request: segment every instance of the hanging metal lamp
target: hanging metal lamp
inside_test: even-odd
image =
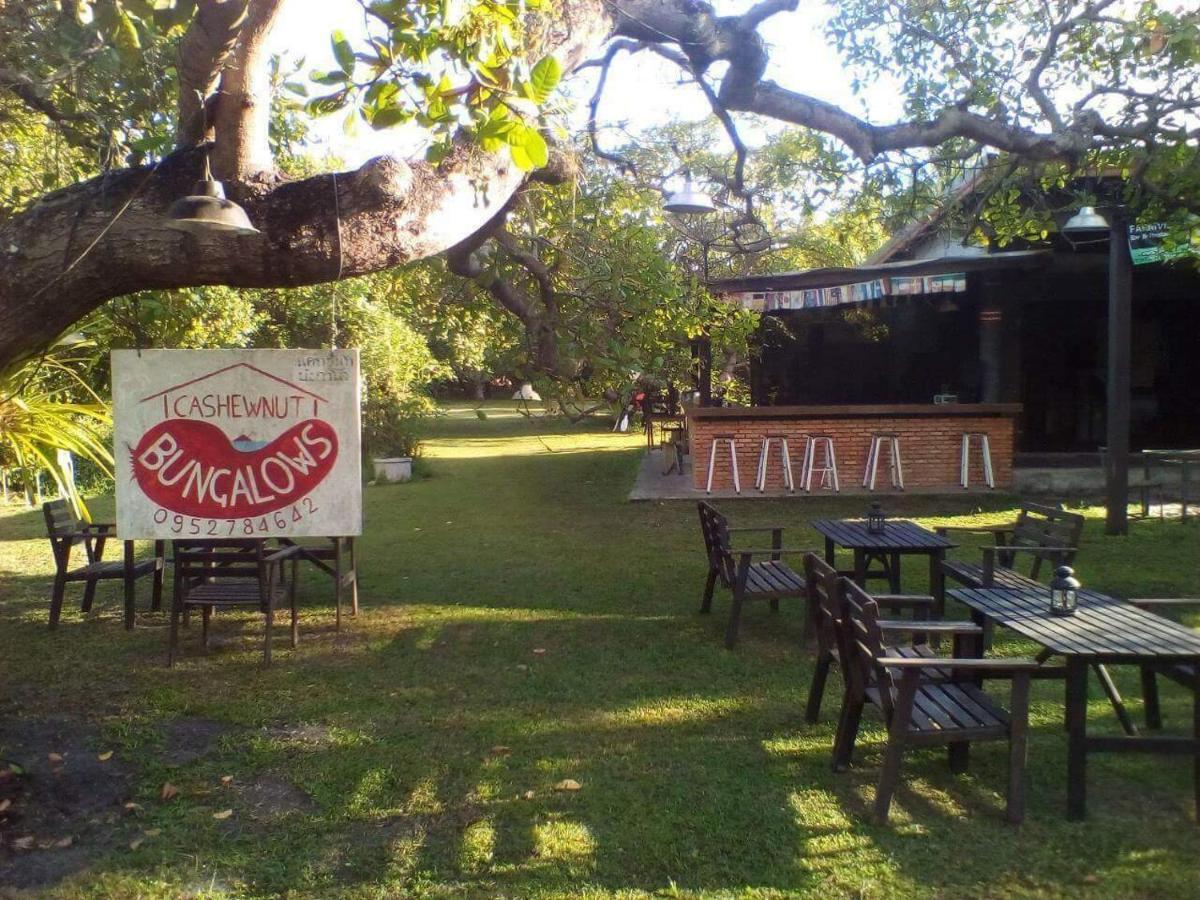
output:
[[[167,211],[168,227],[196,234],[205,234],[217,232],[231,232],[244,235],[259,234],[258,230],[252,225],[246,212],[241,206],[227,199],[222,183],[212,178],[207,151],[204,160],[204,178],[194,184],[192,193],[173,202]]]
[[[708,195],[694,187],[690,174],[685,172],[685,183],[682,189],[668,195],[663,208],[668,212],[679,215],[707,215],[716,211],[713,201]]]

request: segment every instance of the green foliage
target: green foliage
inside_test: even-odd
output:
[[[449,153],[456,135],[464,133],[492,152],[507,147],[515,163],[526,171],[546,165],[549,152],[540,131],[539,111],[551,98],[561,77],[561,66],[552,56],[530,62],[521,49],[530,29],[544,24],[532,12],[545,5],[541,0],[420,0],[416,2],[366,1],[368,36],[358,50],[340,30],[332,35],[331,48],[336,69],[310,71],[309,80],[323,90],[312,97],[304,85],[290,84],[294,92],[305,97],[305,109],[314,117],[346,110],[348,123],[359,118],[377,130],[415,122],[428,129],[433,138],[426,157],[435,164]]]
[[[63,496],[69,498],[79,511],[86,515],[86,508],[57,460],[56,450],[65,450],[94,465],[111,479],[113,460],[109,447],[111,423],[111,410],[93,387],[89,374],[96,364],[95,344],[77,335],[62,340],[40,357],[29,359],[0,371],[0,467],[21,469],[27,474],[41,469],[49,473]]]
[[[363,449],[371,456],[379,458],[392,457],[419,457],[421,450],[422,423],[426,416],[423,410],[410,408],[398,403],[377,402],[367,404],[363,411],[362,424]]]

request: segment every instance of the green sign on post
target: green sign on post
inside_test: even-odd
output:
[[[1169,226],[1165,223],[1131,224],[1129,231],[1130,254],[1134,265],[1141,265],[1169,261],[1185,257],[1192,251],[1191,244],[1184,242],[1168,249],[1164,243],[1170,232]]]

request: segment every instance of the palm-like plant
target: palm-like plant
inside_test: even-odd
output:
[[[113,470],[113,458],[106,439],[112,422],[110,407],[82,376],[95,363],[95,344],[81,336],[75,335],[60,340],[39,358],[28,359],[0,370],[0,458],[29,473],[40,469],[49,472],[64,497],[68,498],[84,518],[88,517],[86,507],[59,461],[57,450],[66,450],[80,458],[88,460],[111,478]]]

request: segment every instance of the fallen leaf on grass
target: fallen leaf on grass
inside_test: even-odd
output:
[[[53,843],[53,847],[60,849],[65,849],[71,847],[73,844],[73,836],[66,836]]]
[[[34,836],[30,835],[17,838],[12,841],[12,847],[17,850],[28,850],[33,849],[35,842]]]
[[[572,792],[581,790],[581,784],[573,779],[564,779],[554,785],[554,789],[560,791],[568,791]]]
[[[527,790],[523,795],[524,799],[529,800],[534,799],[536,795],[534,790]]]
[[[546,648],[534,648],[532,652],[536,655],[543,655],[547,652]]]
[[[154,828],[152,829],[145,829],[143,832],[143,838],[151,838],[156,837],[161,834],[161,828]]]
[[[51,752],[46,756],[51,764],[61,764],[64,759],[63,755],[55,752]]]
[[[517,670],[522,671],[527,671],[529,667],[525,664],[517,664],[516,666]]]
[[[212,814],[212,818],[218,820],[224,820],[230,818],[233,814],[233,809],[226,809]]]
[[[134,812],[142,808],[141,804],[134,802],[126,802],[124,805],[124,809],[128,812]]]
[[[505,755],[511,753],[511,747],[504,745],[497,745],[490,748],[490,755]]]
[[[221,785],[228,785],[232,783],[233,779],[233,775],[223,775],[220,779]]]
[[[0,801],[0,814],[6,812],[11,805],[11,799],[6,799]]]
[[[144,843],[144,838],[138,838],[130,842],[129,847],[130,850],[135,851]]]
[[[111,750],[98,754],[97,759],[102,762],[106,762],[112,758],[114,754],[114,751]]]
[[[179,790],[174,784],[167,782],[162,787],[160,795],[162,801],[167,802],[175,798],[178,794]]]

